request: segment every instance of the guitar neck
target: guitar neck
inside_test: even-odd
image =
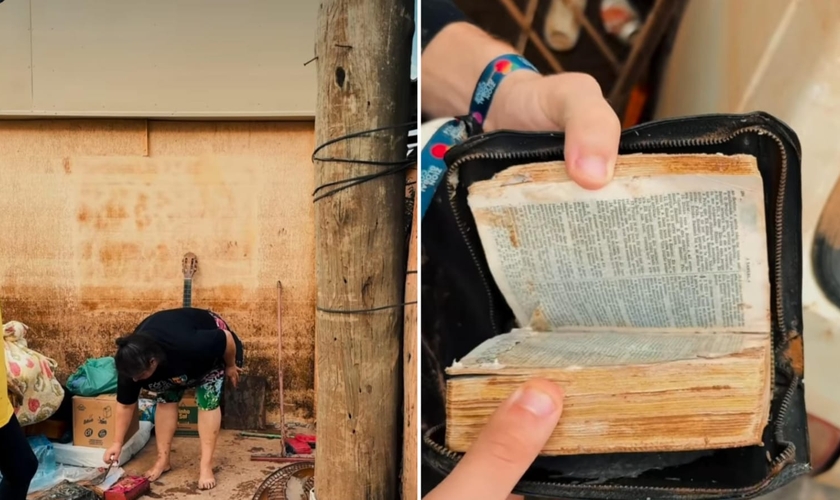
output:
[[[191,307],[192,285],[192,279],[184,279],[183,303],[183,307],[187,308]]]

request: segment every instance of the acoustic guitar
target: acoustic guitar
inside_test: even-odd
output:
[[[182,269],[184,281],[183,290],[183,307],[187,308],[191,307],[192,299],[192,280],[198,270],[198,261],[197,257],[194,253],[190,252],[185,254],[182,260]]]

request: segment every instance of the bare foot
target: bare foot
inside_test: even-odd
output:
[[[212,467],[202,465],[200,468],[200,475],[199,479],[198,484],[199,489],[204,490],[208,490],[214,488],[216,485],[216,481]]]
[[[158,458],[154,465],[143,475],[151,481],[149,482],[154,482],[163,474],[171,470],[170,462],[168,458]]]

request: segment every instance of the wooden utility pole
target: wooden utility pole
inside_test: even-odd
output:
[[[404,220],[405,174],[383,176],[315,201],[317,297],[316,331],[317,421],[318,446],[316,455],[315,488],[319,500],[394,500],[398,495],[398,477],[400,465],[401,347],[405,277],[405,247]],[[413,22],[413,4],[406,0],[325,0],[320,3],[316,36],[317,78],[316,141],[319,145],[347,134],[404,123],[409,115],[410,63]],[[408,128],[337,142],[318,153],[318,157],[386,161],[405,160]],[[317,186],[379,172],[388,167],[316,159],[314,166]],[[372,312],[345,312],[382,308]]]
[[[418,341],[417,318],[417,304],[410,304],[405,307],[404,324],[403,371],[404,383],[403,430],[402,493],[402,500],[412,500],[416,498],[418,489],[417,467],[418,437],[419,428],[417,424],[418,370],[417,347]],[[419,193],[412,189],[414,193],[414,207],[409,246],[405,292],[405,302],[410,303],[418,300],[417,279],[418,262],[417,253]],[[409,172],[408,183],[416,182],[416,169]]]

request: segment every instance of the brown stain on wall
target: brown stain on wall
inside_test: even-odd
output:
[[[7,232],[0,245],[0,300],[6,320],[19,320],[31,326],[30,346],[59,361],[59,375],[63,380],[88,358],[114,354],[114,339],[130,332],[145,315],[160,309],[181,306],[182,296],[181,256],[189,250],[199,255],[199,270],[193,282],[193,306],[213,309],[227,320],[246,345],[246,370],[268,378],[268,422],[279,422],[276,281],[284,282],[283,357],[287,421],[313,419],[315,269],[312,194],[314,183],[310,155],[315,143],[312,123],[246,122],[150,122],[123,120],[0,121],[0,224]]]

